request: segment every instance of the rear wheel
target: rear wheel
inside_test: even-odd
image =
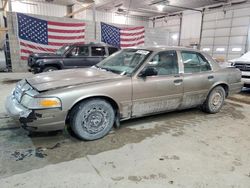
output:
[[[202,106],[202,110],[205,112],[213,114],[219,112],[222,107],[224,103],[226,94],[224,88],[220,86],[217,86],[210,92],[206,100]]]
[[[45,67],[42,72],[49,72],[58,70],[58,68],[54,66],[47,66],[49,67]]]
[[[92,100],[87,100],[82,102],[75,107],[72,111],[70,119],[70,125],[75,134],[81,139],[84,140],[94,140],[99,139],[107,135],[112,128],[114,123],[115,117],[115,113],[112,106],[106,101],[101,99],[90,99]]]

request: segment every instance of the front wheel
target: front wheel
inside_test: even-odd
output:
[[[75,107],[72,111],[70,119],[70,127],[71,125],[73,131],[77,136],[78,137],[83,140],[94,140],[99,139],[107,135],[112,128],[114,123],[115,117],[115,113],[113,108],[107,101],[100,99],[91,99],[82,102]]]
[[[53,66],[48,66],[50,67],[45,67],[42,72],[49,72],[58,70],[58,68]]]
[[[224,88],[220,86],[217,86],[210,92],[206,100],[202,106],[202,110],[205,112],[213,114],[219,112],[222,107],[224,103],[226,94]]]

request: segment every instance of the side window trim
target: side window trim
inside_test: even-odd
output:
[[[80,52],[80,48],[83,47],[88,48],[88,55],[80,55],[77,57],[88,57],[90,54],[89,47],[87,46],[82,46],[81,45],[77,46],[79,49]]]
[[[174,52],[176,56],[176,63],[177,69],[177,73],[162,75],[150,76],[153,77],[172,77],[180,74],[180,69],[179,58],[178,51],[176,50],[163,50],[165,51],[160,51],[153,55],[149,60],[147,64],[146,63],[142,70],[146,67],[147,67],[148,63],[152,61],[155,57],[156,56],[160,54],[160,53],[169,52]]]
[[[102,55],[98,56],[93,56],[93,50],[92,49],[95,48],[103,48],[106,56],[106,54],[107,54],[105,46],[91,46],[91,53],[91,57],[104,57]]]
[[[178,52],[180,52],[180,54],[181,62],[183,66],[183,74],[188,74],[186,75],[195,74],[199,74],[205,72],[212,72],[213,70],[213,66],[212,68],[211,64],[203,54],[199,52],[194,51],[182,50]],[[200,69],[200,71],[198,72],[185,72],[185,66],[183,58],[182,53],[186,53],[195,54],[197,57],[199,61]],[[200,58],[204,59],[209,66],[210,68],[210,70],[202,71],[201,68],[201,63],[199,58]]]

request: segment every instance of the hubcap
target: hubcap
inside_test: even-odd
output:
[[[221,107],[221,106],[223,102],[223,96],[221,92],[218,91],[214,93],[211,99],[212,108],[215,110]]]
[[[216,105],[220,104],[221,99],[221,95],[218,93],[216,93],[213,98],[213,105],[218,106]]]
[[[91,134],[95,134],[102,131],[106,127],[108,123],[107,112],[102,109],[93,108],[89,110],[83,115],[83,119],[82,126],[84,130]]]

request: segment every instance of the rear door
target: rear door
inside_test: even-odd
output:
[[[90,62],[90,50],[88,46],[75,46],[67,53],[63,61],[65,69],[66,68],[71,68],[88,67],[93,65]]]
[[[90,61],[92,62],[89,62],[93,65],[97,64],[98,63],[104,59],[104,58],[108,56],[108,52],[107,52],[105,47],[103,46],[100,47],[96,46],[92,46],[91,49],[91,57]]]
[[[182,108],[194,107],[203,103],[207,97],[207,93],[212,86],[215,82],[214,74],[211,66],[205,57],[200,53],[192,51],[181,51],[180,54],[182,60],[184,72],[183,76],[184,92],[183,101],[181,107]]]
[[[108,47],[109,56],[110,55],[111,55],[119,50],[118,48],[112,47]]]

